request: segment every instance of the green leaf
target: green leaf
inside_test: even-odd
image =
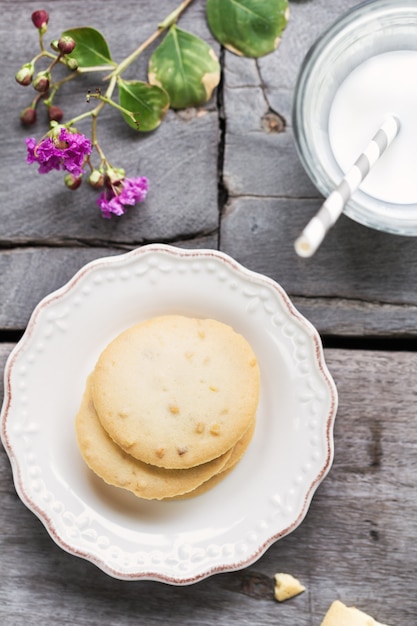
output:
[[[149,64],[149,82],[166,90],[169,96],[172,108],[179,109],[201,105],[209,100],[214,89],[218,85],[220,78],[220,66],[217,58],[213,50],[206,42],[192,34],[180,29],[173,24],[162,42],[155,50],[151,57]]]
[[[73,51],[68,57],[76,59],[80,68],[93,67],[105,65],[115,65],[111,58],[109,47],[103,35],[98,31],[89,27],[81,27],[64,31],[62,35],[71,37],[75,40],[76,45]]]
[[[261,57],[273,51],[278,47],[282,33],[286,27],[289,17],[289,5],[288,0],[207,0],[206,10],[207,20],[211,31],[215,38],[226,48],[237,55],[249,57]]]
[[[145,132],[153,130],[158,127],[165,115],[170,105],[168,94],[161,88],[142,81],[135,81],[119,80],[118,86],[119,90],[119,102],[122,107],[132,113],[135,119],[133,120],[128,114],[122,113],[125,120],[129,125],[137,130]]]

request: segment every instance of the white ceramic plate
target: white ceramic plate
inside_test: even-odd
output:
[[[2,440],[12,465],[15,485],[20,498],[42,521],[53,539],[66,551],[90,561],[109,574],[120,579],[151,579],[173,584],[190,584],[217,572],[241,569],[257,560],[273,542],[295,529],[306,515],[313,494],[331,466],[333,455],[333,426],[337,405],[337,390],[324,362],[321,340],[316,330],[297,312],[281,287],[274,281],[246,269],[224,254],[210,250],[185,250],[163,245],[150,245],[119,256],[100,259],[87,264],[65,286],[42,300],[34,311],[24,335],[11,354],[5,368],[5,395],[2,413]],[[248,339],[258,357],[261,371],[261,395],[255,435],[242,461],[221,483],[205,494],[190,500],[165,502],[142,501],[129,492],[107,485],[88,470],[77,449],[74,422],[86,379],[103,347],[119,332],[140,320],[166,313],[215,318],[229,324]]]

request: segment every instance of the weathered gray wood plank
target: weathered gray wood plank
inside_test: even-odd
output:
[[[224,169],[224,182],[231,196],[251,195],[267,197],[319,197],[318,193],[306,175],[297,157],[293,140],[291,115],[293,94],[297,77],[303,58],[318,36],[341,14],[357,4],[356,0],[339,0],[329,3],[324,0],[316,0],[308,2],[290,2],[290,20],[276,52],[256,60],[240,58],[229,52],[225,52],[224,73],[224,95],[226,118],[226,139]],[[271,111],[282,117],[285,125],[282,132],[276,132],[276,126],[269,126],[265,117]]]
[[[265,624],[285,626],[318,626],[331,601],[337,598],[348,604],[360,607],[391,626],[414,626],[417,607],[414,582],[417,574],[417,504],[415,498],[415,476],[417,465],[417,419],[415,409],[417,394],[414,384],[417,373],[416,354],[338,350],[326,350],[327,363],[338,387],[340,402],[335,427],[335,459],[332,469],[316,493],[306,518],[296,531],[273,545],[259,561],[245,570],[214,576],[190,587],[174,587],[152,582],[123,582],[112,579],[88,563],[65,553],[55,546],[36,517],[26,509],[15,494],[8,460],[4,451],[0,449],[0,496],[2,503],[0,514],[0,621],[5,626],[72,624],[89,626],[104,622],[115,626],[176,624],[213,626],[217,624]],[[305,594],[279,605],[273,599],[273,574],[278,571],[287,571],[300,578],[307,588]],[[0,348],[0,367],[13,346],[4,343]]]
[[[293,302],[299,311],[325,335],[352,337],[373,337],[376,341],[379,337],[409,340],[416,338],[417,308],[413,305],[380,303],[376,302],[372,303],[359,300],[345,300],[338,298],[315,298],[293,297]],[[409,349],[414,349],[410,340]]]
[[[327,297],[360,300],[371,303],[413,305],[417,303],[414,285],[414,278],[417,265],[417,246],[415,238],[394,236],[366,228],[342,216],[315,255],[309,259],[301,259],[296,255],[293,244],[305,221],[304,215],[306,211],[312,216],[319,206],[319,201],[282,198],[243,197],[231,200],[223,218],[221,241],[222,249],[251,269],[269,275],[280,283],[290,294],[308,297]]]
[[[282,266],[282,259],[275,252],[272,242],[264,246],[262,257],[249,255],[250,251],[244,249],[244,239],[235,241],[228,247],[228,222],[225,232],[224,245],[230,254],[253,270],[268,274],[280,283],[291,294],[294,305],[316,326],[322,335],[415,337],[417,332],[417,309],[416,296],[412,289],[413,281],[413,266],[401,265],[397,256],[393,254],[391,268],[400,265],[403,276],[398,269],[396,274],[391,274],[390,259],[385,259],[386,271],[385,283],[375,284],[376,290],[371,303],[356,285],[350,285],[340,276],[344,291],[330,281],[326,282],[326,274],[322,273],[323,290],[316,296],[315,258],[310,265],[298,260],[292,270]],[[0,309],[0,328],[7,330],[19,330],[24,329],[34,308],[42,298],[63,285],[86,263],[97,258],[125,253],[131,246],[87,247],[74,246],[47,248],[17,248],[0,252],[0,291],[2,298]],[[216,235],[209,237],[180,242],[180,247],[207,248],[216,248]],[[254,223],[259,228],[256,218],[257,212],[252,210],[249,214],[248,234]],[[410,285],[410,291],[406,293],[400,287],[408,281]],[[230,217],[230,228],[233,228],[233,218]],[[387,292],[391,297],[389,302],[386,296]],[[270,271],[276,265],[276,270]]]
[[[56,289],[61,287],[85,264],[95,259],[127,252],[135,246],[116,246],[105,247],[84,247],[80,246],[66,247],[26,247],[0,251],[0,291],[2,298],[0,305],[0,328],[7,330],[17,330],[25,328],[32,312],[41,299]],[[176,243],[179,248],[216,248],[217,235],[214,235]]]
[[[270,225],[279,221],[280,213],[274,211],[274,202],[265,200],[261,203],[272,208],[270,212],[259,211],[259,204],[247,211],[245,219],[239,216],[241,230],[245,223],[246,235],[238,238],[234,226],[234,217],[231,213],[225,221],[222,240],[225,251],[251,269],[271,276],[287,290],[296,306],[317,328],[324,335],[334,335],[415,337],[417,332],[417,308],[416,295],[413,290],[415,270],[414,264],[409,265],[393,251],[381,259],[378,274],[380,281],[373,283],[373,293],[363,287],[362,281],[357,283],[356,273],[352,275],[350,282],[342,272],[328,272],[315,258],[308,262],[298,259],[291,263],[277,240],[272,235],[266,243],[259,236],[259,244],[262,248],[262,255],[255,253],[252,247],[244,248],[248,237],[258,240],[258,232],[263,228],[270,231]],[[7,249],[0,252],[0,328],[7,330],[17,330],[24,329],[34,308],[42,298],[63,285],[86,263],[94,259],[126,252],[135,246],[84,247],[80,246],[25,248]],[[217,235],[177,242],[178,246],[184,248],[217,248]],[[345,259],[362,268],[360,273],[371,270],[360,256],[346,251]],[[365,229],[352,224],[351,228],[365,233]],[[404,240],[405,247],[411,244],[411,240]],[[328,264],[332,263],[333,257],[328,255]],[[247,201],[240,200],[243,210]],[[384,241],[389,236],[379,234]]]

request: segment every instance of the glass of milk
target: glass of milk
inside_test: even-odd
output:
[[[400,132],[345,206],[344,213],[356,221],[370,227],[395,234],[417,236],[417,0],[369,0],[352,9],[331,26],[310,49],[301,67],[296,86],[293,107],[293,124],[296,147],[306,171],[320,192],[326,197],[331,193],[369,142],[388,114],[394,114],[400,121]]]

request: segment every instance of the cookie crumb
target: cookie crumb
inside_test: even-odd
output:
[[[163,457],[165,453],[165,449],[163,447],[156,449],[156,456],[157,454],[158,458],[162,458]]]
[[[169,411],[173,414],[178,414],[179,412],[179,408],[178,406],[174,404],[170,404],[169,407]]]
[[[220,433],[220,426],[218,423],[214,423],[210,428],[210,434],[218,436]]]

